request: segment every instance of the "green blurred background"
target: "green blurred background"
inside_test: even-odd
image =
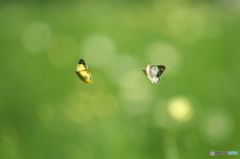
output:
[[[239,105],[240,73],[240,2],[236,0],[229,1],[221,0],[209,1],[171,0],[129,1],[111,0],[99,1],[42,1],[0,1],[0,8],[0,89],[0,159],[160,159],[192,159],[213,158],[209,155],[210,150],[221,151],[240,151]],[[166,65],[166,70],[159,85],[153,84],[144,75],[141,68],[146,66],[148,62]],[[92,73],[94,83],[85,85],[80,81],[74,71],[80,58],[85,59]],[[227,156],[232,159],[238,156]],[[216,156],[224,159],[226,156]]]

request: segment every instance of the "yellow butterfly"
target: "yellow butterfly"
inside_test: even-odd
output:
[[[87,65],[85,61],[82,59],[80,59],[78,63],[77,68],[75,71],[78,76],[82,82],[86,84],[90,83],[94,83],[93,82],[90,70],[89,70]]]

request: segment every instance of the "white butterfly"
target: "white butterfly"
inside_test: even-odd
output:
[[[165,66],[161,65],[152,65],[151,67],[151,61],[146,67],[142,69],[145,75],[150,79],[152,83],[154,83],[158,84],[160,81],[160,77],[166,68]]]

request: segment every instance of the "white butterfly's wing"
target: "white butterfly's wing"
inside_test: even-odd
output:
[[[158,84],[160,81],[160,77],[164,71],[165,70],[165,66],[161,65],[155,65],[150,67],[150,72],[149,76],[151,77],[151,81],[154,83]]]
[[[157,67],[150,67],[150,69],[148,73],[148,76],[147,76],[150,80],[152,83],[159,83],[160,79],[157,75],[158,74],[158,70]]]
[[[149,78],[152,83],[154,83],[158,84],[160,81],[160,77],[164,71],[165,70],[165,66],[161,65],[157,65],[149,66],[152,64],[150,63],[146,66],[147,67],[142,69],[145,75]]]
[[[149,76],[147,76],[149,80],[153,83],[154,83],[158,80]]]
[[[147,77],[150,71],[150,63],[144,68],[142,68],[142,70]]]
[[[152,81],[150,82],[158,84],[160,81],[160,77],[156,77],[154,76],[152,77],[147,77]]]
[[[152,83],[155,83],[160,79],[156,78],[155,79],[155,74],[157,74],[153,71],[155,70],[151,71],[151,67],[150,64],[152,63],[149,63],[146,67],[142,69],[145,75],[149,78]]]

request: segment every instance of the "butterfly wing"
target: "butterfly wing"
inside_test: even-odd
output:
[[[160,78],[153,76],[154,77],[149,77],[149,79],[150,79],[152,83],[154,83],[158,84],[160,82]]]
[[[152,63],[150,63],[144,68],[142,68],[143,73],[147,76],[148,76],[150,69],[150,64]]]
[[[86,69],[86,70],[78,72],[77,74],[81,81],[86,84],[89,83],[93,83],[91,74],[90,70]]]
[[[149,78],[152,83],[154,83],[158,84],[160,81],[160,77],[164,71],[165,70],[165,66],[161,65],[153,65],[152,67],[150,62],[146,67],[142,69],[145,75]]]
[[[153,75],[157,77],[160,77],[164,71],[165,70],[165,66],[161,65],[153,65],[155,66],[151,66],[150,69],[150,70],[152,74]]]
[[[146,67],[142,69],[142,70],[147,77],[149,78],[152,83],[157,83],[155,82],[159,79],[157,78],[155,78],[155,77],[151,70],[151,65],[150,67],[151,63],[149,63]]]
[[[154,66],[150,66],[150,71],[149,75],[150,79],[152,82],[153,83],[154,83],[158,84],[160,81],[160,77],[164,71],[165,70],[165,66],[161,65],[152,65]]]
[[[88,67],[86,63],[83,59],[80,59],[77,66],[77,71],[82,71],[86,69],[88,69]]]
[[[86,84],[89,83],[93,83],[91,74],[90,70],[89,70],[87,65],[85,61],[82,59],[80,59],[79,63],[78,63],[76,71],[75,71],[78,76],[82,82]]]

